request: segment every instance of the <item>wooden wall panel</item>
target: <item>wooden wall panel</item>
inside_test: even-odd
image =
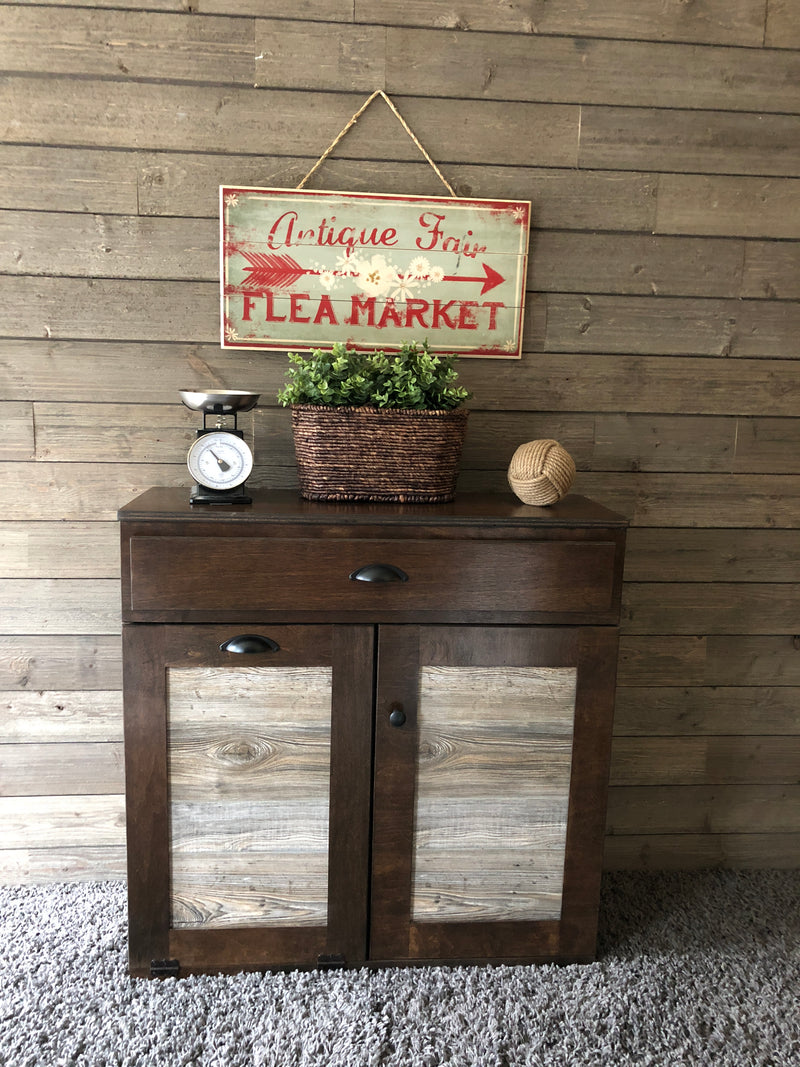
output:
[[[710,687],[688,686],[620,686],[615,711],[615,737],[634,736],[738,735],[790,735],[796,731],[797,710],[800,693],[794,685],[777,685],[771,686],[728,686]],[[759,709],[757,716],[752,713],[755,706]]]
[[[21,521],[0,521],[0,578],[118,578],[120,565],[119,532],[115,522],[63,522]]]
[[[793,178],[745,177],[737,175],[712,175],[672,173],[660,175],[658,184],[656,232],[719,235],[739,234],[743,236],[788,239],[800,239],[800,180]],[[781,246],[771,242],[769,247],[773,256],[781,255]]]
[[[0,636],[0,692],[36,691],[49,695],[61,690],[92,691],[117,691],[121,689],[122,679],[120,638],[115,636],[73,635],[39,636],[16,635],[8,637]],[[16,709],[16,695],[11,695],[8,699]]]
[[[0,433],[0,461],[25,461],[33,458],[34,446],[33,411],[30,403],[8,403],[0,402],[0,425],[3,429]]]
[[[718,867],[748,869],[774,868],[793,869],[800,867],[800,834],[771,832],[740,834],[717,833],[699,834],[608,836],[603,859],[607,868],[621,870],[653,870],[707,868]]]
[[[578,166],[590,168],[613,166],[622,169],[656,169],[674,172],[797,176],[800,170],[800,120],[797,115],[612,107],[582,107],[581,144]]]
[[[547,327],[545,346],[552,351],[574,352],[578,351],[625,352],[635,349],[642,354],[677,355],[707,355],[785,359],[792,358],[796,337],[800,331],[800,302],[745,300],[738,301],[687,299],[661,300],[655,295],[647,297],[559,293],[547,296]]]
[[[565,103],[606,104],[642,107],[781,112],[796,113],[800,104],[797,92],[798,62],[793,52],[698,47],[685,45],[525,34],[488,34],[388,28],[386,32],[386,89],[389,94],[447,96],[481,99],[530,100]],[[270,56],[269,67],[276,77],[267,84],[282,87],[281,71]],[[303,60],[300,49],[291,58],[295,66]],[[731,93],[731,79],[739,81],[738,92]]]
[[[800,582],[800,554],[798,550],[798,536],[795,530],[762,529],[690,529],[636,528],[630,531],[625,566],[625,576],[628,581],[677,581],[710,582],[716,581],[794,583]]]
[[[171,14],[67,9],[63,11],[21,6],[9,8],[4,14],[0,48],[0,63],[4,71],[39,73],[45,62],[50,73],[115,77],[220,82],[252,85],[254,64],[252,20],[213,18],[193,19],[179,13]]]
[[[765,44],[770,47],[796,49],[800,48],[800,23],[796,0],[768,0],[765,39]]]
[[[74,81],[61,75],[45,82],[10,75],[0,83],[0,103],[19,143],[42,143],[104,148],[113,147],[200,151],[212,144],[221,153],[251,152],[255,144],[273,145],[279,128],[283,149],[289,154],[319,154],[350,119],[360,100],[347,93],[298,93],[277,90],[271,93],[270,107],[265,107],[263,93],[245,89],[199,85],[89,80]],[[403,115],[434,157],[444,162],[455,157],[473,163],[524,160],[524,148],[516,131],[522,126],[536,142],[541,164],[573,167],[577,160],[580,111],[577,105],[452,100],[444,114],[435,101],[411,96],[403,102]],[[373,111],[366,114],[344,141],[340,155],[358,159],[366,152],[388,160],[416,160],[418,150],[387,110],[391,125]],[[464,128],[479,127],[483,136],[464,140]]]
[[[4,692],[0,704],[0,744],[85,742],[122,742],[122,700],[119,691],[62,690],[48,692],[36,691]]]
[[[714,44],[762,45],[764,29],[764,9],[761,0],[706,0],[693,4],[690,12],[679,0],[606,0],[588,5],[580,0],[530,0],[526,3],[491,6],[480,0],[460,0],[457,6],[442,11],[441,5],[423,0],[355,0],[355,14],[358,21],[385,21],[389,24],[415,25],[463,30],[476,30],[643,39],[702,41]]]
[[[19,633],[32,634],[120,634],[119,588],[117,579],[0,579],[0,633],[10,635]]]
[[[462,379],[474,396],[459,488],[507,492],[506,466],[518,443],[543,436],[562,440],[579,467],[574,488],[630,516],[607,855],[608,867],[800,866],[797,778],[800,676],[800,407],[800,35],[797,0],[528,0],[521,4],[421,0],[203,0],[35,0],[2,3],[0,102],[4,113],[0,193],[0,762],[6,795],[0,798],[0,881],[120,877],[124,871],[121,781],[116,770],[121,733],[117,507],[153,484],[189,485],[184,456],[197,419],[178,403],[179,389],[247,388],[263,398],[244,424],[256,447],[255,488],[297,487],[288,414],[274,400],[286,366],[283,353],[223,352],[218,342],[217,229],[219,184],[295,187],[373,89],[385,88],[459,196],[530,198],[533,219],[522,360],[463,360]],[[311,187],[440,195],[446,190],[384,103],[377,99],[310,181]]]

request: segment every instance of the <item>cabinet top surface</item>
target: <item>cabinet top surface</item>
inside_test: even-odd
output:
[[[118,510],[118,518],[124,521],[142,521],[231,522],[244,524],[273,523],[388,526],[401,525],[456,526],[480,525],[521,526],[625,527],[629,524],[626,518],[583,496],[569,495],[550,507],[536,507],[524,504],[511,494],[462,493],[453,502],[431,504],[310,501],[289,490],[252,490],[253,504],[232,506],[190,505],[188,488],[153,487]]]

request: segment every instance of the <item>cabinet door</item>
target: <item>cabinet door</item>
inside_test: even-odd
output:
[[[250,634],[239,652],[220,647],[241,633],[234,627],[134,625],[124,627],[126,747],[131,969],[138,974],[150,974],[151,960],[176,959],[182,972],[317,964],[320,957],[335,956],[348,962],[364,960],[369,820],[373,662],[372,627],[286,626],[264,627],[256,637],[268,639],[262,646]]]
[[[610,628],[451,627],[386,627],[379,630],[370,958],[377,960],[575,960],[592,958],[595,946],[617,645],[616,631]]]

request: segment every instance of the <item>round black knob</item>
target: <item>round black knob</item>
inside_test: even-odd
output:
[[[390,713],[389,720],[391,725],[395,727],[400,727],[404,725],[406,721],[406,716],[401,706],[399,705],[394,705]]]

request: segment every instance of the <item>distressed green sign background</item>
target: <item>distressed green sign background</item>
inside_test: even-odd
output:
[[[308,349],[343,341],[362,349],[399,347],[406,340],[427,341],[432,349],[468,356],[520,358],[530,213],[530,202],[221,187],[221,244],[222,344],[223,348]]]

